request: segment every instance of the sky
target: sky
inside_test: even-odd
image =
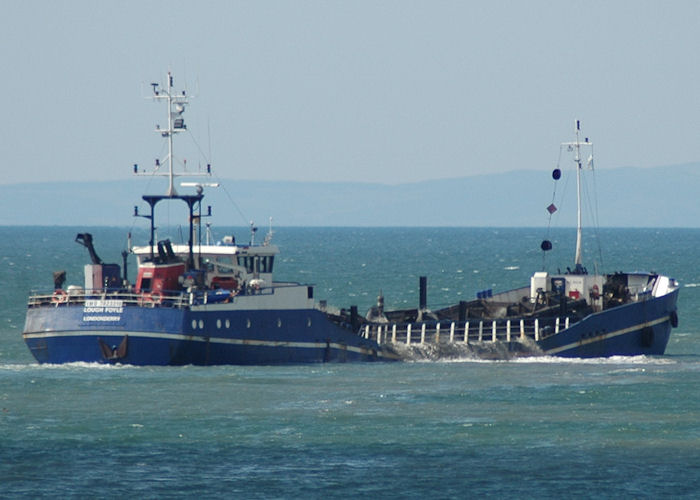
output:
[[[176,144],[176,155],[194,165],[211,162],[217,176],[226,179],[338,182],[353,181],[393,184],[531,169],[551,170],[557,163],[560,142],[571,140],[575,118],[595,144],[596,168],[661,166],[700,161],[700,28],[699,1],[346,1],[64,1],[4,1],[0,33],[2,56],[1,183],[112,180],[129,178],[134,162],[146,168],[165,155],[162,139],[152,130],[165,120],[165,109],[149,99],[151,82],[162,82],[171,70],[177,87],[194,96],[184,116],[190,132]]]

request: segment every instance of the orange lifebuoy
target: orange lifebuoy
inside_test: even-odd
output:
[[[154,292],[146,292],[142,294],[141,299],[141,305],[147,305],[151,307],[154,307],[162,302],[163,297],[162,292],[156,291]]]
[[[61,303],[63,303],[67,302],[68,298],[67,292],[66,291],[61,289],[58,289],[54,291],[54,292],[51,299],[51,302],[57,305]]]

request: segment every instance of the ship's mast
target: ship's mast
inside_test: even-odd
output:
[[[134,164],[134,173],[138,175],[160,175],[168,177],[168,189],[166,195],[145,195],[141,197],[150,205],[150,215],[140,215],[136,206],[134,210],[134,215],[150,219],[150,234],[151,260],[154,259],[155,235],[155,206],[159,201],[177,199],[182,200],[188,205],[189,213],[189,251],[188,266],[194,268],[193,244],[194,236],[194,219],[198,220],[203,216],[211,216],[210,206],[207,215],[201,213],[202,188],[206,185],[218,185],[216,184],[194,183],[183,183],[183,185],[191,185],[197,187],[197,193],[193,195],[179,195],[175,187],[175,177],[182,176],[192,176],[211,175],[211,166],[207,163],[206,172],[192,173],[184,171],[179,173],[175,172],[173,145],[173,135],[187,129],[182,116],[188,103],[187,93],[183,90],[180,95],[173,91],[173,75],[168,71],[166,85],[164,90],[159,83],[152,83],[154,100],[166,100],[168,114],[167,119],[167,128],[164,129],[157,125],[155,130],[168,140],[168,171],[164,173],[157,172],[161,166],[159,158],[155,162],[155,173],[139,172],[138,165]]]
[[[592,144],[586,137],[582,143],[580,137],[580,120],[575,120],[575,141],[570,143],[563,143],[562,145],[567,147],[574,152],[574,160],[576,167],[577,197],[577,234],[575,260],[575,273],[580,274],[584,274],[584,270],[582,258],[582,190],[581,173],[582,167],[581,148],[587,146],[592,148]],[[592,153],[589,159],[590,166],[592,166]]]
[[[182,91],[181,95],[174,93],[173,88],[173,75],[168,71],[166,89],[160,89],[158,83],[152,83],[154,95],[155,100],[167,100],[167,128],[163,129],[157,126],[155,130],[168,140],[168,153],[167,157],[168,169],[167,174],[169,181],[167,196],[173,197],[177,196],[174,180],[176,176],[174,168],[173,139],[174,134],[186,129],[183,118],[181,116],[185,110],[185,105],[188,104],[186,92]],[[158,159],[155,166],[160,167]]]
[[[582,266],[582,220],[581,197],[581,167],[580,144],[580,140],[579,136],[580,130],[580,121],[576,119],[576,128],[575,132],[576,136],[575,147],[575,158],[577,177],[577,234],[575,260],[574,263],[578,272]]]

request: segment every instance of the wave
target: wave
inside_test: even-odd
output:
[[[513,362],[526,363],[573,364],[598,365],[618,365],[622,364],[645,365],[672,365],[677,364],[677,360],[641,355],[635,356],[616,356],[592,358],[572,358],[548,356],[542,356],[526,358],[518,358],[513,360]]]
[[[39,364],[35,363],[19,364],[0,364],[0,370],[18,372],[28,370],[72,370],[79,369],[102,370],[117,370],[139,368],[133,365],[126,365],[102,363],[72,362],[73,363],[53,364]]]
[[[509,343],[501,342],[486,342],[476,343],[472,342],[468,344],[458,343],[435,344],[431,343],[406,345],[402,344],[395,344],[391,347],[401,356],[404,361],[423,362],[460,362],[507,361],[519,356],[536,356],[541,355],[541,351],[537,345],[530,341],[526,340]]]
[[[639,366],[639,368],[626,368],[622,370],[643,370],[643,366],[665,366],[678,364],[678,360],[641,355],[635,356],[617,356],[593,358],[573,358],[550,356],[544,355],[534,342],[523,342],[519,341],[508,344],[501,342],[490,342],[463,344],[428,344],[407,346],[402,344],[392,346],[401,355],[404,361],[413,362],[463,363],[509,363],[532,364],[583,365],[604,365],[608,366],[631,365]]]

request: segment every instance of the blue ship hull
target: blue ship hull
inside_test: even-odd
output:
[[[251,365],[364,361],[383,361],[399,359],[391,349],[364,338],[330,321],[323,312],[317,310],[241,311],[198,311],[166,307],[123,306],[118,314],[87,315],[84,305],[62,305],[56,306],[29,307],[23,336],[31,352],[39,363],[98,362],[114,362],[137,365],[207,365],[228,364]]]
[[[545,354],[567,357],[589,358],[596,357],[647,355],[662,355],[665,351],[672,327],[677,326],[678,319],[676,309],[678,288],[665,296],[630,303],[590,315],[556,334],[539,339],[537,343]]]
[[[126,305],[114,308],[91,308],[83,304],[37,305],[28,309],[23,336],[31,352],[39,363],[91,362],[142,365],[215,365],[226,364],[249,365],[397,360],[402,358],[385,337],[377,341],[375,328],[366,336],[359,335],[350,326],[333,322],[321,311],[313,309],[271,310],[196,310],[178,307]],[[664,354],[672,327],[677,326],[676,304],[679,291],[675,290],[663,296],[629,303],[589,315],[554,333],[555,318],[541,318],[539,336],[530,337],[545,355],[583,358]],[[413,329],[417,332],[421,324],[415,324]]]
[[[530,356],[545,355],[574,358],[592,358],[618,356],[663,355],[667,346],[672,328],[678,327],[677,302],[679,290],[674,279],[638,273],[631,275],[615,274],[606,287],[605,309],[591,307],[585,299],[559,300],[563,295],[558,293],[548,298],[553,302],[530,302],[527,288],[517,289],[448,307],[428,314],[430,321],[416,321],[416,310],[391,311],[385,313],[385,322],[376,321],[367,327],[380,339],[393,345],[418,347],[417,355],[432,358],[443,356],[452,357],[460,354],[499,359],[515,356]],[[622,295],[614,295],[615,279],[622,279],[633,288],[633,295],[625,285]],[[420,351],[422,345],[438,347]]]

